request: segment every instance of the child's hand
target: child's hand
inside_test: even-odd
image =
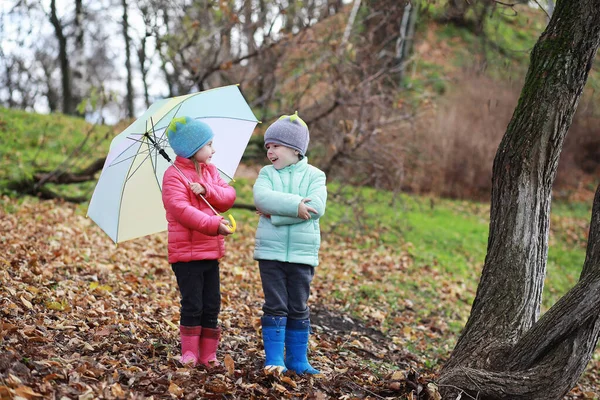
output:
[[[232,229],[228,222],[229,221],[223,220],[220,223],[218,230],[218,234],[220,235],[227,236],[233,233]]]
[[[311,213],[317,214],[317,210],[312,207],[306,205],[305,203],[307,203],[311,201],[310,199],[306,198],[301,201],[301,202],[298,207],[298,217],[302,219],[307,220],[311,218],[310,212]]]
[[[206,188],[205,190],[204,186],[199,183],[195,182],[191,182],[193,183],[190,183],[190,187],[194,194],[199,195],[204,195],[206,192]]]
[[[258,210],[256,212],[257,215],[266,217],[267,218],[271,218],[271,215],[267,214],[264,213]]]

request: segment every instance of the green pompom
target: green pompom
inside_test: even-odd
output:
[[[187,123],[185,115],[181,117],[172,119],[167,129],[167,136],[171,135],[169,134],[171,133],[175,133],[177,129],[177,123],[184,124],[186,124]]]
[[[295,113],[292,115],[284,115],[279,118],[279,120],[289,118],[290,122],[295,122],[293,121],[297,120],[306,128],[308,128],[307,124],[298,116],[298,112],[296,110]]]

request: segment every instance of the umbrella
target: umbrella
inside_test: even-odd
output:
[[[167,222],[161,194],[162,179],[165,172],[175,158],[174,152],[168,145],[166,130],[172,119],[182,115],[201,120],[210,126],[214,133],[213,143],[216,150],[212,160],[227,183],[232,179],[252,133],[258,121],[236,85],[223,87],[157,101],[150,106],[146,112],[112,140],[104,166],[89,205],[87,215],[116,243],[167,230]]]

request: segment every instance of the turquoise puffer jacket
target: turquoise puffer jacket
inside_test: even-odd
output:
[[[325,173],[310,164],[305,157],[296,163],[277,171],[273,166],[266,166],[262,168],[253,188],[255,207],[264,215],[260,217],[256,234],[254,260],[273,260],[317,266],[320,243],[320,231],[319,220],[325,211],[327,195]],[[317,214],[312,214],[312,218],[308,220],[298,218],[298,206],[303,198],[311,199],[307,205],[317,210]]]

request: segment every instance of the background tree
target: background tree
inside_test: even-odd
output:
[[[125,97],[126,101],[127,115],[130,119],[135,116],[134,103],[133,76],[131,61],[131,40],[129,34],[128,7],[127,0],[122,0],[121,4],[123,9],[122,22],[123,39],[125,47],[125,67],[127,76],[126,79],[126,87],[127,89]]]
[[[150,107],[150,99],[148,82],[149,76],[148,78],[150,64],[150,60],[147,53],[149,50],[147,44],[148,39],[152,37],[152,16],[150,13],[151,8],[148,2],[140,1],[135,4],[137,4],[144,26],[141,38],[139,40],[139,45],[137,50],[137,54],[141,76],[141,79],[143,87],[144,103],[146,107]]]
[[[62,109],[65,114],[72,114],[74,110],[72,94],[72,82],[70,61],[67,46],[67,37],[63,23],[58,16],[56,5],[56,0],[51,0],[50,6],[49,19],[53,26],[56,39],[58,43],[59,53],[58,57],[60,66],[61,76],[62,100]]]
[[[563,143],[579,101],[600,42],[600,0],[574,0],[558,2],[551,20],[532,52],[531,61],[519,102],[494,160],[488,251],[476,296],[469,319],[450,358],[441,372],[439,381],[447,398],[454,398],[463,391],[480,399],[560,399],[573,387],[587,364],[595,348],[600,330],[600,188],[595,199],[586,258],[579,283],[538,321],[546,269],[552,188]]]

